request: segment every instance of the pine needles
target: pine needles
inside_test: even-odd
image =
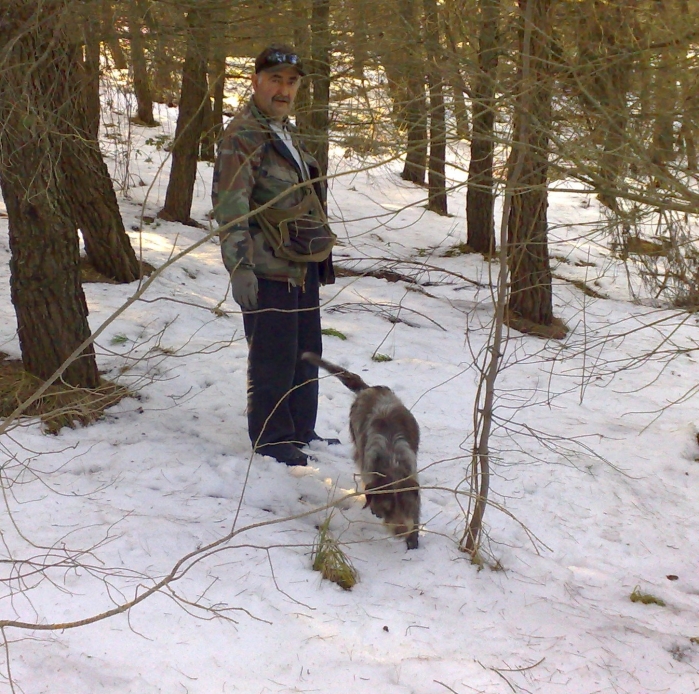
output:
[[[105,410],[131,394],[126,388],[102,379],[97,389],[86,389],[70,386],[59,381],[50,386],[40,398],[24,409],[22,417],[40,417],[47,433],[55,434],[64,426],[74,427],[78,424],[87,425],[103,416]],[[22,361],[3,358],[0,354],[0,418],[8,418],[16,408],[31,397],[43,383],[40,379],[24,371]]]

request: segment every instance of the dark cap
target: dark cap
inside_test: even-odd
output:
[[[278,44],[280,45],[272,45],[264,49],[257,57],[255,61],[255,72],[256,74],[262,71],[283,66],[294,67],[302,77],[306,74],[301,60],[293,47],[289,45]]]

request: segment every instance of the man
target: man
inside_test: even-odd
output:
[[[330,251],[334,238],[324,215],[325,185],[317,162],[301,143],[295,129],[287,120],[305,72],[301,61],[292,46],[272,45],[258,54],[252,79],[253,96],[245,108],[229,123],[222,136],[215,168],[212,196],[215,219],[221,228],[222,259],[231,276],[232,298],[241,306],[248,345],[248,430],[254,450],[291,466],[306,465],[308,456],[300,449],[312,441],[339,442],[320,438],[315,431],[318,400],[318,368],[299,358],[306,351],[322,353],[319,301],[319,285],[335,282]],[[310,229],[311,241],[299,251],[290,251],[282,232],[297,228]]]

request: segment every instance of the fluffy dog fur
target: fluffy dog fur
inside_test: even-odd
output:
[[[417,469],[417,455],[419,443],[419,427],[414,417],[391,389],[385,386],[369,386],[358,376],[324,360],[314,353],[305,352],[302,358],[334,375],[356,395],[350,410],[349,426],[354,448],[354,459],[360,471],[366,498],[366,504],[374,515],[382,519],[396,535],[405,536],[408,549],[418,548],[418,530],[420,510],[420,499]]]

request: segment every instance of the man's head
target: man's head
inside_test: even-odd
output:
[[[252,77],[253,99],[256,105],[264,114],[273,119],[280,121],[289,115],[300,84],[300,80],[305,74],[302,63],[292,46],[279,44],[267,47],[257,57],[255,63],[255,73]]]

